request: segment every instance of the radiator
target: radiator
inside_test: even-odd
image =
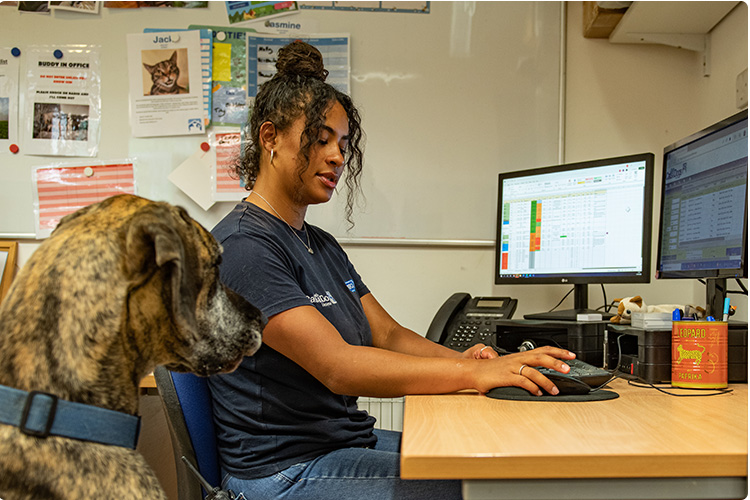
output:
[[[402,431],[403,427],[404,398],[376,398],[360,397],[358,400],[358,409],[366,411],[377,420],[375,428],[387,430]]]

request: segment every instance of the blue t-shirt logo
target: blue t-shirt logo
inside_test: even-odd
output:
[[[354,283],[353,280],[349,280],[345,282],[345,284],[352,293],[356,293],[356,288]]]

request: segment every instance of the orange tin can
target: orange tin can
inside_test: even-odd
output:
[[[727,387],[728,377],[728,326],[727,322],[705,321],[674,321],[672,328],[672,386],[677,387],[699,389],[718,389]]]

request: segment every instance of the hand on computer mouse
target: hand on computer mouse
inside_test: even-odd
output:
[[[490,346],[489,346],[480,343],[476,344],[463,352],[464,357],[471,359],[492,359],[498,357],[498,353]]]
[[[477,389],[484,394],[495,387],[510,386],[518,386],[533,394],[542,395],[542,389],[550,394],[557,395],[559,391],[553,382],[532,367],[546,367],[562,373],[569,373],[570,367],[563,361],[575,359],[575,354],[566,350],[549,346],[545,346],[533,350],[505,355],[477,366],[480,370]]]

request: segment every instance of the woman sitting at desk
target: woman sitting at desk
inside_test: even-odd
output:
[[[237,169],[252,193],[214,228],[213,233],[224,249],[221,273],[224,282],[262,310],[269,319],[260,351],[245,359],[235,372],[210,378],[225,487],[250,498],[329,499],[339,496],[360,499],[460,498],[460,481],[408,481],[399,479],[399,432],[374,430],[374,418],[357,409],[356,396],[397,397],[409,394],[447,393],[473,388],[483,393],[495,387],[513,385],[541,395],[541,389],[556,394],[556,386],[530,366],[544,366],[565,372],[569,369],[561,359],[575,358],[569,351],[548,347],[500,357],[491,349],[478,344],[462,354],[428,340],[394,321],[368,290],[341,247],[330,234],[304,221],[308,205],[328,202],[342,177],[348,189],[347,219],[351,221],[352,204],[362,170],[360,115],[349,97],[324,82],[327,75],[320,52],[299,40],[279,50],[276,75],[260,87],[251,115],[249,141]]]

